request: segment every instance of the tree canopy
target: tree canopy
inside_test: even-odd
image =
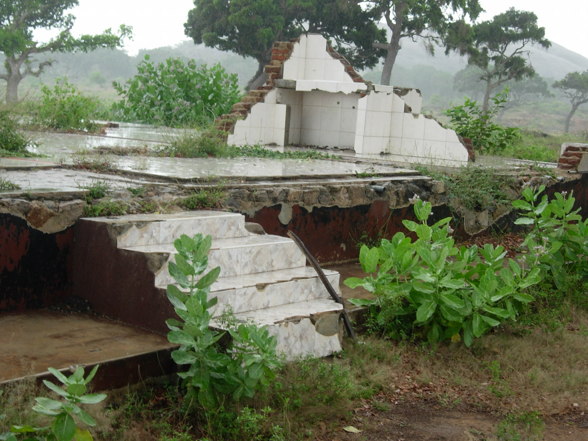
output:
[[[588,103],[588,70],[581,72],[572,72],[567,74],[563,79],[558,81],[553,84],[553,87],[560,89],[563,93],[570,101],[572,106],[570,111],[566,118],[565,125],[565,132],[568,133],[570,128],[570,122],[577,109],[583,104]]]
[[[347,57],[354,66],[361,68],[374,66],[382,54],[381,50],[373,47],[374,42],[385,41],[385,32],[377,27],[373,11],[364,10],[357,1],[345,0],[194,0],[195,9],[190,10],[185,27],[185,34],[193,39],[195,43],[255,58],[258,63],[258,70],[254,78],[259,78],[271,57],[271,49],[274,41],[288,40],[306,32],[320,33],[331,40],[337,50]]]
[[[370,0],[365,2],[373,13],[384,19],[389,31],[389,39],[385,44],[374,42],[375,47],[385,50],[385,59],[380,84],[389,85],[394,64],[401,47],[401,39],[410,38],[414,39],[418,37],[432,42],[443,43],[449,29],[462,23],[466,17],[472,20],[476,19],[482,10],[478,0]],[[430,43],[427,48],[432,52],[434,47]]]
[[[36,62],[33,57],[37,54],[48,52],[72,52],[81,51],[85,52],[99,48],[112,48],[120,46],[124,38],[130,36],[131,30],[122,24],[117,35],[110,30],[98,35],[83,35],[76,38],[71,33],[74,21],[74,15],[64,13],[78,4],[78,0],[0,0],[0,51],[4,56],[4,72],[0,73],[0,79],[7,82],[6,97],[6,102],[16,102],[18,98],[18,86],[21,80],[28,75],[39,76],[46,67],[52,65],[50,60]],[[35,29],[52,29],[58,31],[58,35],[47,42],[37,42],[33,34]]]
[[[552,44],[545,37],[545,29],[537,25],[537,17],[533,12],[521,11],[511,8],[506,12],[496,15],[492,20],[479,23],[467,28],[461,28],[459,33],[453,33],[450,38],[449,49],[456,49],[468,56],[468,63],[481,69],[480,79],[485,85],[483,105],[484,110],[488,109],[490,96],[496,88],[511,80],[519,80],[534,76],[535,70],[528,62],[528,51],[526,47],[531,44],[538,44],[547,49]]]

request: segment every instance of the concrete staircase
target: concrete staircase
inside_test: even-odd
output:
[[[340,351],[339,318],[342,306],[333,301],[312,268],[306,266],[305,256],[291,239],[277,236],[250,233],[246,228],[244,216],[240,214],[208,211],[159,215],[154,214],[82,219],[79,224],[80,238],[75,256],[76,261],[89,263],[95,260],[94,271],[80,268],[86,277],[86,286],[80,286],[85,276],[81,273],[74,285],[76,294],[87,299],[97,311],[133,324],[162,331],[165,327],[161,321],[174,315],[165,297],[165,289],[173,280],[167,271],[167,263],[174,257],[173,241],[183,234],[192,235],[199,233],[213,236],[212,246],[209,256],[209,270],[220,265],[221,271],[218,281],[212,285],[210,296],[219,298],[212,312],[216,318],[226,311],[232,311],[236,319],[265,325],[278,340],[278,350],[289,359],[309,356],[320,357]],[[330,283],[338,290],[339,273],[332,271],[325,271]],[[99,236],[109,236],[111,247],[110,253],[98,245]],[[104,265],[111,266],[115,274],[97,268]],[[153,285],[153,289],[146,289],[145,278]],[[88,238],[87,245],[83,246],[83,236]],[[96,285],[104,284],[102,291]],[[89,275],[95,276],[88,283]],[[129,270],[121,271],[121,265]]]

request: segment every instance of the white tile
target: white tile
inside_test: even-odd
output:
[[[315,106],[323,106],[323,101],[322,96],[319,92],[313,91],[309,92],[307,92],[303,93],[303,98],[302,102],[303,110],[303,114],[305,111],[306,107]]]
[[[302,124],[301,128],[303,131],[308,130],[320,130],[321,124],[320,111],[318,107],[313,108],[306,108],[302,115]]]
[[[356,109],[344,108],[341,111],[341,124],[342,130],[354,132],[355,130],[357,118],[358,111]]]
[[[320,80],[324,79],[324,72],[325,68],[323,60],[307,59],[305,65],[305,73],[304,78],[308,80]]]
[[[320,35],[315,34],[313,35],[307,35],[306,42],[306,53],[305,55],[307,59],[319,59],[323,58],[326,53],[327,55],[327,42],[325,38]]]
[[[364,137],[356,133],[353,147],[356,153],[364,153]]]
[[[332,109],[328,108],[323,108],[320,119],[321,127],[320,125],[321,130],[334,130],[336,131],[341,130],[341,116],[339,108]]]
[[[460,143],[459,138],[459,137],[454,130],[448,129],[446,129],[446,142],[451,143]]]
[[[393,95],[382,93],[373,93],[367,96],[368,99],[367,109],[371,111],[383,112],[387,112],[391,110],[392,106],[392,99]]]
[[[364,135],[371,137],[388,137],[390,134],[390,114],[386,112],[380,112],[368,111],[366,114],[366,119],[364,131]]]
[[[291,56],[291,58],[297,57],[296,58],[304,59],[306,56],[306,41],[303,42],[302,40],[299,42],[294,44],[294,47]]]
[[[416,117],[409,113],[404,115],[403,130],[403,137],[409,139],[417,139],[422,140],[424,136],[424,118],[419,116]]]
[[[403,141],[401,137],[389,137],[388,140],[388,148],[387,152],[389,153],[396,154],[400,154],[402,151],[402,143]]]
[[[285,61],[283,69],[283,75],[282,75],[284,79],[290,79],[294,80],[298,78],[299,74],[299,68],[302,63],[303,65],[303,61],[299,58],[292,57],[286,61]]]
[[[424,134],[424,139],[430,141],[439,141],[446,142],[446,130],[440,126],[438,122],[432,119],[425,118],[424,123],[425,123]]]
[[[382,85],[378,84],[374,84],[374,88],[375,92],[381,92],[388,93],[392,94],[394,91],[394,87],[392,86]]]
[[[338,147],[345,148],[353,148],[355,140],[355,132],[349,131],[341,131],[340,133],[339,131],[339,136]]]
[[[403,138],[400,151],[400,154],[405,156],[409,159],[413,157],[423,157],[424,152],[423,151],[423,139],[411,139]]]
[[[444,154],[444,158],[459,161],[468,162],[468,154],[466,148],[461,143],[457,142],[446,142],[446,145]]]
[[[355,128],[355,133],[361,137],[363,137],[365,133],[365,126],[366,112],[365,108],[359,108],[360,106],[358,105],[357,115],[356,119]],[[359,101],[362,102],[362,100]]]
[[[398,113],[394,112],[389,114],[390,118],[389,122],[390,126],[390,136],[393,137],[401,138],[403,135],[404,117],[404,113]]]
[[[301,143],[301,132],[300,128],[293,128],[291,126],[288,132],[288,138],[286,141],[286,145],[299,144]]]
[[[318,130],[303,130],[301,133],[301,143],[305,145],[316,146],[314,145],[319,145],[320,139],[320,130],[316,129]]]
[[[391,111],[395,113],[404,113],[405,105],[405,101],[401,98],[395,94],[392,94],[392,100]]]
[[[337,146],[339,141],[339,132],[336,130],[321,130],[318,145],[322,147],[322,146],[326,146],[333,147]]]
[[[388,144],[388,137],[383,137],[365,136],[364,139],[363,149],[363,153],[368,154],[378,154],[386,151]]]

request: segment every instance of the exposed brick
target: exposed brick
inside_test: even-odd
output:
[[[580,162],[580,158],[572,158],[560,157],[558,163],[561,164],[567,164],[576,167],[579,163]]]
[[[563,153],[562,157],[570,157],[568,158],[575,157],[580,158],[582,157],[584,153],[580,151],[571,151],[567,150]]]
[[[568,146],[565,151],[564,153],[567,152],[575,152],[584,151],[587,149],[583,147],[572,146]]]

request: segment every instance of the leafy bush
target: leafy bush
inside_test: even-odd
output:
[[[78,421],[88,426],[92,427],[96,425],[95,419],[79,406],[99,403],[106,398],[106,394],[87,394],[87,386],[97,372],[98,366],[95,366],[86,378],[82,367],[78,367],[71,376],[67,377],[59,371],[52,368],[47,369],[63,384],[59,386],[47,380],[43,380],[44,385],[59,396],[60,400],[44,397],[35,398],[36,403],[33,408],[36,413],[52,418],[52,423],[47,427],[34,427],[30,425],[18,426],[12,426],[9,433],[0,435],[0,440],[11,441],[17,441],[22,434],[25,441],[62,441],[81,440],[92,441],[93,437],[87,429],[83,429],[78,425]]]
[[[42,96],[36,112],[36,123],[53,129],[64,130],[75,130],[96,131],[99,126],[92,121],[95,117],[99,107],[99,103],[97,99],[85,96],[80,93],[73,84],[70,83],[64,78],[57,80],[52,89],[45,85],[41,88]]]
[[[514,320],[525,304],[535,300],[524,290],[540,281],[540,269],[525,270],[515,261],[509,258],[508,265],[504,265],[506,252],[503,247],[487,244],[482,249],[476,246],[457,248],[450,234],[449,218],[445,218],[430,226],[426,223],[432,211],[431,203],[416,200],[414,207],[415,215],[420,222],[404,220],[403,225],[418,238],[414,241],[399,231],[391,240],[382,240],[380,246],[371,248],[362,245],[359,256],[363,271],[371,275],[364,278],[347,278],[344,283],[351,288],[360,286],[375,294],[375,300],[354,300],[355,304],[369,306],[372,317],[371,323],[375,329],[393,338],[421,337],[433,343],[450,339],[454,341],[462,340],[468,346],[478,337],[507,320]]]
[[[527,266],[540,268],[545,277],[545,282],[552,284],[558,292],[563,293],[580,291],[584,293],[583,298],[579,299],[584,306],[588,306],[588,299],[585,294],[588,286],[588,219],[583,220],[579,214],[579,209],[574,210],[575,198],[571,195],[556,193],[550,201],[544,193],[545,186],[541,186],[536,190],[527,186],[522,193],[522,199],[513,202],[513,207],[521,211],[523,215],[514,222],[519,225],[526,225],[531,228],[523,243],[523,247]],[[584,285],[584,289],[577,289],[578,284]]]
[[[237,401],[245,397],[253,397],[258,390],[265,388],[275,376],[275,370],[281,365],[275,353],[276,339],[268,334],[267,328],[259,328],[252,324],[233,324],[228,331],[231,341],[226,349],[221,347],[219,341],[225,336],[224,332],[211,329],[212,316],[208,309],[216,304],[217,298],[208,299],[210,287],[220,275],[220,267],[216,268],[203,275],[208,265],[208,255],[211,245],[211,237],[198,234],[192,238],[183,235],[173,243],[178,253],[174,258],[174,262],[169,262],[169,272],[178,285],[169,284],[167,288],[167,295],[180,320],[171,319],[166,322],[169,328],[168,339],[171,343],[178,344],[180,348],[172,352],[172,358],[178,365],[187,365],[187,370],[179,373],[187,390],[187,401],[199,404],[207,410],[219,409],[227,399]]]
[[[26,148],[30,143],[30,141],[17,131],[17,123],[13,120],[8,111],[4,111],[0,110],[0,152],[5,152],[9,155],[14,154],[21,155],[27,152]]]
[[[228,74],[220,64],[209,67],[202,65],[198,66],[193,59],[186,62],[178,58],[169,58],[156,66],[147,55],[143,60],[138,66],[138,73],[124,84],[113,82],[114,87],[122,100],[115,104],[115,109],[125,119],[169,126],[191,126],[203,124],[222,114],[229,112],[232,106],[239,98],[238,80],[236,74]]]
[[[497,113],[504,105],[507,100],[508,91],[506,90],[491,98],[492,104],[488,110],[484,111],[476,101],[466,98],[464,104],[453,107],[445,111],[445,114],[450,117],[450,125],[460,136],[471,139],[473,144],[474,148],[486,153],[497,153],[507,148],[520,139],[520,131],[516,128],[503,127],[492,122]]]

